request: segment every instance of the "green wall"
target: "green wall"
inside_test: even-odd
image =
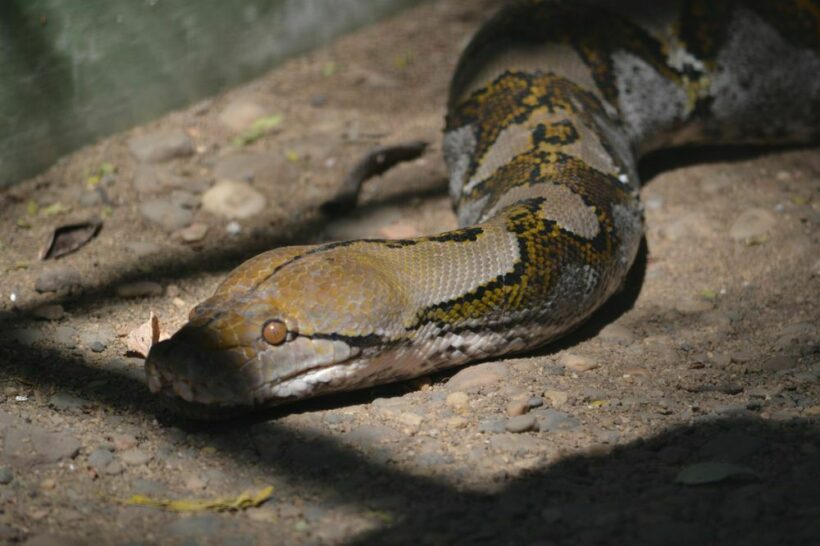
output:
[[[343,32],[378,19],[417,0],[0,0],[0,186],[10,185],[47,167],[62,155],[106,135],[119,131],[257,76],[292,54],[320,45]]]

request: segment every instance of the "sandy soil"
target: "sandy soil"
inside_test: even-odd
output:
[[[647,244],[625,290],[573,336],[536,354],[470,366],[449,374],[286,408],[257,419],[205,425],[180,420],[161,407],[143,385],[141,359],[126,356],[126,335],[155,312],[169,331],[181,325],[193,304],[207,296],[228,270],[259,251],[281,245],[362,236],[403,237],[451,228],[456,224],[444,190],[439,136],[448,80],[462,46],[498,1],[444,0],[423,5],[287,63],[253,83],[71,154],[48,171],[0,194],[0,312],[3,340],[0,350],[0,542],[36,544],[350,544],[395,543],[582,544],[808,544],[820,537],[820,362],[818,338],[820,157],[816,149],[692,150],[659,154],[644,161]],[[373,147],[417,138],[431,141],[425,157],[400,166],[367,185],[362,206],[340,220],[317,213],[358,157]],[[134,494],[173,499],[229,497],[273,485],[272,497],[260,506],[227,513],[180,513],[121,503]],[[267,201],[262,212],[234,224],[202,207],[202,194],[222,178],[243,179]],[[55,226],[91,218],[104,221],[99,235],[78,251],[56,261],[39,261],[38,252]],[[131,149],[141,136],[154,144],[173,129],[188,139],[164,161],[140,166]],[[252,119],[281,114],[276,128],[242,147],[231,143]],[[156,222],[147,217],[158,202],[176,204]],[[204,235],[179,226],[192,223],[208,227]]]

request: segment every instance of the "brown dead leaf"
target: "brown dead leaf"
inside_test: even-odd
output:
[[[153,345],[170,337],[168,333],[161,329],[158,317],[152,311],[148,320],[128,333],[126,341],[127,353],[143,357],[147,357],[149,350]]]
[[[50,234],[43,248],[40,253],[40,260],[55,259],[75,251],[82,247],[94,238],[100,231],[102,223],[98,221],[91,221],[72,224],[68,224],[56,227]]]

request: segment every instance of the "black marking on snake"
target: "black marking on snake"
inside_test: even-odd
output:
[[[318,339],[336,341],[341,341],[350,346],[359,348],[380,347],[387,345],[390,341],[389,339],[374,333],[361,336],[351,336],[334,333],[315,333],[310,335],[303,334],[299,334],[300,337],[304,337],[310,339]]]

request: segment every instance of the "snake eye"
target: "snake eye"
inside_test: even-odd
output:
[[[288,331],[287,327],[284,322],[277,320],[272,320],[265,323],[262,329],[262,336],[266,342],[272,345],[279,345],[285,341],[287,337]]]

